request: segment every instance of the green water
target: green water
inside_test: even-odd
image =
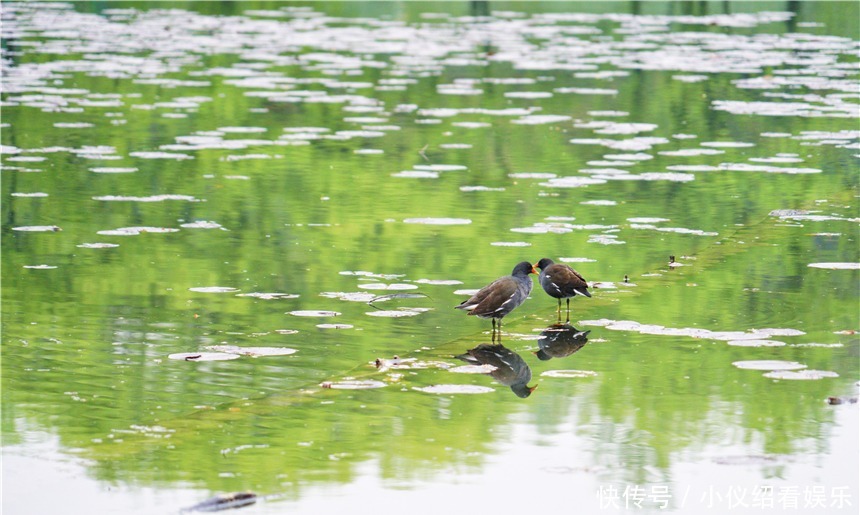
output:
[[[261,499],[242,513],[438,513],[441,509],[517,513],[543,505],[559,512],[776,512],[853,513],[858,505],[858,404],[829,405],[828,397],[857,398],[860,315],[858,300],[858,4],[845,2],[703,3],[177,3],[4,4],[3,14],[2,199],[2,412],[4,513],[174,513],[220,493],[252,491]],[[461,373],[459,354],[491,339],[490,323],[452,309],[472,291],[511,271],[517,261],[565,260],[590,281],[593,297],[573,299],[571,322],[589,341],[571,356],[538,360],[541,333],[556,322],[556,301],[536,286],[528,300],[505,319],[501,343],[524,359],[538,388],[525,400],[488,375]],[[264,348],[226,361],[171,359],[171,354],[225,351],[221,346]],[[483,393],[433,393],[440,384]],[[374,302],[366,300],[388,294],[417,294]],[[336,312],[337,316],[302,316],[307,311]]]

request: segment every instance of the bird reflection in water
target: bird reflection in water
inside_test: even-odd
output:
[[[531,370],[521,356],[500,344],[481,344],[455,357],[473,365],[489,365],[495,368],[489,374],[500,383],[509,387],[518,397],[525,398],[530,396],[537,386],[527,386],[532,376]]]
[[[553,358],[561,358],[566,357],[580,350],[588,341],[587,337],[590,331],[581,331],[569,324],[554,324],[541,332],[538,340],[539,350],[535,353],[538,358],[543,361],[549,360]]]

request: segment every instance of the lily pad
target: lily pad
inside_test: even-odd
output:
[[[387,386],[385,382],[374,380],[343,380],[338,382],[324,382],[319,385],[323,388],[332,389],[346,389],[350,390],[367,389],[372,389],[381,388]]]
[[[250,292],[252,293],[245,293],[235,295],[241,297],[251,297],[260,299],[264,300],[287,299],[291,299],[298,298],[299,294],[276,293]]]
[[[728,345],[734,346],[747,347],[778,347],[787,345],[783,342],[773,340],[749,339],[747,340],[733,340],[727,341]]]
[[[577,378],[594,377],[598,375],[597,372],[592,371],[580,370],[549,370],[540,374],[544,377],[561,378]]]
[[[450,372],[458,373],[473,374],[489,374],[498,368],[494,366],[489,364],[483,364],[481,365],[465,365],[454,367],[449,369]]]
[[[11,229],[15,231],[30,232],[56,232],[61,231],[60,227],[53,225],[42,225],[38,226],[24,226],[14,227]]]
[[[820,263],[811,263],[806,266],[814,268],[826,269],[839,270],[855,270],[860,269],[860,262],[824,262]]]
[[[830,371],[814,370],[806,369],[808,370],[777,370],[765,373],[763,376],[771,379],[792,380],[817,380],[825,378],[834,378],[840,376],[835,372]]]
[[[380,317],[396,318],[416,316],[416,315],[420,314],[420,311],[414,310],[409,310],[405,309],[403,310],[382,310],[370,312],[365,313],[369,316]]]
[[[751,360],[749,361],[738,361],[731,363],[736,367],[740,369],[774,371],[787,371],[803,369],[808,366],[797,362],[776,360]]]
[[[413,387],[414,390],[426,393],[447,395],[445,394],[477,394],[490,393],[496,391],[492,388],[483,386],[475,385],[442,384],[423,387]]]
[[[342,313],[334,311],[314,310],[298,310],[285,313],[293,316],[306,317],[329,317],[340,316]]]
[[[119,247],[119,245],[110,243],[83,243],[76,246],[82,248],[98,249],[107,248],[114,248]]]
[[[281,356],[294,354],[298,350],[285,347],[241,347],[233,345],[210,345],[203,348],[215,352],[222,353],[242,355],[254,357],[269,356]]]
[[[186,352],[182,353],[176,353],[168,355],[168,359],[187,361],[218,361],[231,360],[239,358],[239,354],[219,352]]]
[[[473,223],[470,219],[451,218],[408,218],[403,220],[404,223],[411,224],[441,225],[465,225]]]

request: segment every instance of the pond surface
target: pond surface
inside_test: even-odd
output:
[[[701,3],[259,3],[255,2],[4,4],[2,57],[2,412],[4,513],[176,513],[220,495],[251,491],[258,497],[240,513],[438,513],[443,510],[520,513],[540,505],[556,512],[754,512],[857,513],[858,498],[858,303],[859,11],[857,2]],[[569,325],[557,326],[556,302],[537,286],[525,303],[504,319],[499,361],[468,359],[465,352],[491,342],[490,323],[452,308],[518,263],[545,257],[574,266],[590,283],[592,298],[573,298]],[[223,507],[250,499],[242,495],[222,498]],[[529,396],[518,385],[539,386]]]

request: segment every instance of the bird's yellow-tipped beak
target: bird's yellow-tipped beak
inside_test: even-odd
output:
[[[536,383],[536,385],[529,387],[528,385],[527,387],[530,393],[537,389],[538,385]]]
[[[534,264],[533,266],[532,264],[532,268],[530,273],[536,274],[540,274],[539,273],[536,268],[537,266],[537,264]]]

